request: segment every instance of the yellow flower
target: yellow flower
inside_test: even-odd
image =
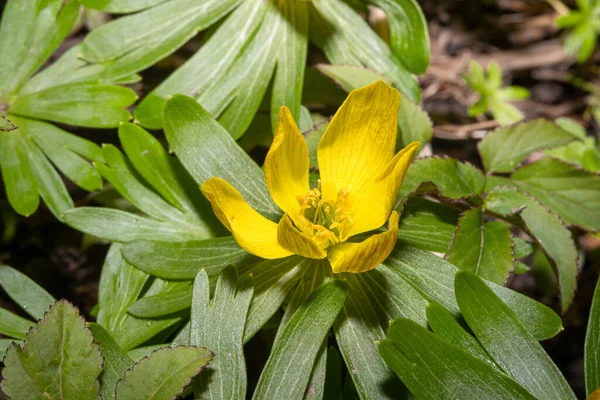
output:
[[[281,108],[274,139],[264,165],[266,182],[273,200],[285,213],[278,223],[272,222],[255,211],[232,185],[220,178],[211,178],[202,185],[202,190],[210,202],[215,213],[243,249],[264,259],[283,258],[294,254],[313,259],[328,259],[334,272],[364,272],[376,267],[387,258],[397,241],[399,216],[392,208],[405,174],[420,144],[414,141],[394,156],[397,131],[397,116],[400,99],[399,92],[380,81],[364,88],[352,91],[333,118],[319,143],[317,152],[320,177],[318,188],[310,189],[309,184],[309,158],[307,145],[290,112],[285,106]],[[374,234],[361,242],[348,241],[353,236],[379,228],[388,220],[388,231]]]

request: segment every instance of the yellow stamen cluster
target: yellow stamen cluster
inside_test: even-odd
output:
[[[321,248],[325,249],[333,245],[346,241],[352,232],[354,222],[351,211],[351,204],[349,192],[346,187],[338,190],[336,199],[325,198],[321,189],[321,185],[319,181],[319,187],[311,190],[305,195],[296,197],[300,205],[299,220],[299,228],[304,232],[309,234],[314,238]]]

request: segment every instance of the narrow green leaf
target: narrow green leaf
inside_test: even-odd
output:
[[[225,266],[255,258],[240,247],[232,237],[228,237],[218,238],[201,241],[179,243],[142,241],[127,243],[123,249],[123,255],[128,262],[147,273],[165,279],[192,279],[203,268],[210,278],[216,277]]]
[[[334,325],[334,331],[336,340],[357,393],[362,398],[370,398],[393,399],[402,398],[405,391],[399,381],[395,379],[393,373],[378,354],[376,342],[385,338],[385,332],[378,315],[373,312],[374,305],[379,299],[373,298],[371,293],[364,286],[361,274],[349,274],[345,277],[348,289],[348,295],[343,308]]]
[[[166,293],[162,293],[151,296],[145,296],[137,300],[132,305],[128,307],[127,311],[132,315],[139,318],[151,318],[167,316],[190,307],[192,300],[192,287],[190,282],[172,282],[178,286]]]
[[[244,329],[249,308],[253,294],[253,284],[251,275],[239,280],[235,267],[227,267],[221,273],[217,282],[213,298],[210,300],[210,287],[208,274],[204,271],[199,272],[195,280],[191,316],[190,345],[201,346],[211,349],[215,352],[215,356],[206,374],[200,375],[193,385],[196,397],[211,399],[245,399],[247,381],[243,345]]]
[[[588,397],[600,387],[600,301],[600,279],[595,290],[589,317],[585,343],[585,351],[584,355],[585,369],[585,380]]]
[[[445,258],[460,269],[470,271],[489,281],[503,285],[514,267],[514,261],[512,237],[509,224],[498,221],[492,221],[484,224],[483,213],[479,207],[465,212],[460,219],[454,237]]]
[[[430,55],[429,36],[427,22],[419,5],[416,0],[375,0],[373,3],[385,11],[388,19],[390,34],[390,44],[393,52],[410,72],[417,74],[424,74],[429,64]]]
[[[389,268],[408,282],[426,299],[440,304],[457,315],[459,310],[456,302],[453,283],[457,268],[443,259],[425,251],[420,250],[406,244],[398,244],[384,263]],[[488,282],[488,286],[510,307],[536,339],[543,340],[553,337],[563,329],[561,318],[548,307],[513,290]]]
[[[381,80],[388,84],[392,83],[391,79],[387,76],[376,71],[359,66],[353,65],[341,65],[319,64],[316,67],[318,71],[322,73],[334,81],[339,86],[347,92],[369,85]]]
[[[532,198],[514,188],[506,187],[497,187],[488,193],[485,203],[485,208],[502,215],[510,215],[517,214],[525,223],[528,229],[552,263],[558,278],[560,290],[561,309],[564,314],[573,300],[577,284],[578,266],[578,254],[571,233],[563,224],[559,217],[542,206]]]
[[[117,384],[115,399],[120,400],[137,399],[141,400],[150,399],[155,400],[175,398],[210,361],[214,355],[206,349],[195,347],[177,347],[173,348],[167,347],[154,352],[149,358],[144,358],[127,371],[124,378]]]
[[[127,242],[139,240],[164,241],[170,241],[181,242],[204,239],[205,235],[202,227],[176,225],[147,218],[119,210],[99,207],[80,207],[68,211],[63,215],[65,223],[78,230],[108,240],[122,242]]]
[[[420,142],[419,152],[425,145],[430,142],[433,136],[433,124],[427,113],[418,105],[406,97],[402,96],[398,114],[398,124],[399,128],[396,149],[398,151],[412,142]],[[393,0],[382,0],[385,1],[395,1]],[[405,0],[410,2],[411,0]]]
[[[15,345],[22,346],[23,346],[24,342],[25,341],[9,339],[4,338],[0,338],[0,359],[4,359],[5,356],[7,351],[11,344],[15,343]]]
[[[119,346],[109,333],[100,325],[92,322],[89,327],[93,334],[95,342],[100,346],[100,350],[104,361],[101,375],[100,376],[100,394],[101,398],[106,399],[114,398],[115,390],[117,384],[124,376],[126,371],[132,367],[134,362]]]
[[[113,13],[117,14],[124,13],[130,13],[149,8],[167,0],[80,0],[81,4],[89,8],[98,9],[108,13]]]
[[[407,201],[399,212],[401,211],[401,217],[398,238],[403,241],[423,250],[445,253],[451,243],[459,216],[459,211],[451,207],[415,196],[411,196]]]
[[[44,289],[27,276],[16,270],[8,266],[0,265],[0,286],[12,300],[16,303],[28,314],[35,319],[42,319],[47,310],[50,305],[54,304],[56,300]]]
[[[497,367],[489,357],[483,348],[476,339],[464,330],[452,313],[437,303],[427,303],[427,320],[433,332],[440,338],[450,344],[458,347],[473,356],[497,368]]]
[[[187,96],[174,96],[167,102],[164,112],[164,127],[170,146],[197,183],[201,184],[213,176],[219,177],[227,181],[237,188],[249,204],[264,216],[277,220],[282,214],[272,200],[268,192],[262,171],[236,143],[226,131],[195,101]]]
[[[257,399],[298,398],[304,395],[316,357],[326,335],[333,324],[344,303],[346,296],[346,291],[343,281],[333,280],[316,289],[294,314],[284,328],[278,339],[275,343],[258,383],[253,398]],[[294,379],[289,379],[289,372],[293,367],[294,373]]]
[[[455,287],[457,301],[463,316],[481,344],[492,358],[519,383],[537,397],[543,399],[558,399],[563,400],[576,398],[564,377],[541,346],[507,305],[503,303],[485,283],[478,277],[466,271],[461,271],[456,274]]]
[[[19,316],[3,308],[0,308],[0,333],[7,336],[18,339],[25,339],[26,334],[29,330],[34,324],[33,322]]]
[[[577,138],[553,123],[545,120],[539,119],[506,127],[502,127],[487,135],[478,145],[480,154],[484,165],[487,172],[509,172],[513,170],[531,153],[535,151],[560,146],[572,141]]]
[[[378,343],[379,352],[394,371],[403,381],[414,395],[420,399],[460,399],[464,398],[491,399],[523,399],[532,400],[536,399],[529,392],[508,376],[459,348],[447,343],[426,329],[409,320],[400,318],[392,322],[388,335],[389,339],[383,340]]]
[[[21,215],[28,216],[37,210],[39,203],[39,197],[37,183],[29,162],[27,153],[25,150],[26,146],[25,141],[19,129],[8,132],[0,132],[0,170],[4,184],[7,197],[13,209]]]
[[[92,343],[92,334],[85,326],[85,322],[74,306],[64,300],[55,303],[33,331],[29,333],[24,347],[14,346],[10,347],[4,360],[5,367],[2,372],[4,379],[1,384],[2,391],[14,399],[59,398],[78,398],[93,399],[98,398],[99,387],[98,378],[102,369],[102,359],[98,346]]]

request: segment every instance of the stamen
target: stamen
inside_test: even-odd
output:
[[[347,188],[343,188],[338,191],[336,199],[331,199],[323,198],[323,194],[321,190],[321,183],[319,180],[319,186],[311,190],[303,196],[297,197],[300,207],[299,223],[301,224],[300,229],[312,235],[319,245],[324,249],[335,244],[346,241],[352,232],[354,221],[351,213],[352,209],[350,198],[350,194]]]

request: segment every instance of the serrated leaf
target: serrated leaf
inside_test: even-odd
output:
[[[497,187],[488,193],[485,202],[485,209],[507,216],[517,214],[523,220],[529,231],[553,264],[559,283],[560,291],[561,309],[563,313],[568,309],[573,300],[577,284],[578,266],[578,254],[570,232],[564,225],[560,218],[542,206],[531,197],[514,188],[506,187]]]
[[[205,270],[211,278],[216,277],[225,266],[249,260],[255,258],[240,247],[232,237],[227,237],[210,239],[202,241],[175,243],[171,242],[158,242],[142,241],[127,243],[123,248],[123,254],[126,260],[137,268],[149,274],[165,279],[193,279],[201,269]]]
[[[275,343],[270,356],[264,368],[254,393],[253,399],[300,398],[305,392],[317,354],[328,332],[341,309],[346,298],[346,289],[342,280],[333,280],[322,285],[308,297],[290,319],[285,326]],[[287,372],[293,367],[296,379],[289,379]]]
[[[380,354],[394,371],[403,381],[415,396],[421,399],[429,399],[433,400],[450,398],[513,399],[523,399],[532,400],[536,398],[511,378],[491,366],[487,363],[444,341],[426,329],[409,320],[400,318],[392,322],[388,334],[388,339],[380,341],[378,345]]]
[[[455,199],[471,198],[475,200],[482,194],[485,184],[485,177],[480,170],[470,164],[461,162],[455,159],[451,158],[428,157],[415,160],[409,168],[401,187],[398,202],[402,201],[409,195],[418,191],[421,186],[424,185],[423,191],[430,191],[437,190],[441,195],[450,199]],[[432,184],[433,188],[427,187],[428,182]]]
[[[487,280],[503,285],[514,267],[514,261],[512,236],[509,225],[500,221],[491,221],[484,224],[483,213],[480,207],[464,212],[459,221],[451,244],[446,254],[446,259],[460,269],[472,272]]]
[[[585,377],[586,391],[589,397],[592,393],[600,388],[600,302],[600,279],[596,286],[592,302],[585,341],[584,357],[585,369]]]
[[[194,390],[197,397],[215,399],[240,399],[245,398],[247,381],[243,345],[244,329],[249,308],[253,295],[253,284],[251,275],[240,280],[235,267],[227,267],[220,273],[212,299],[210,297],[209,275],[204,271],[199,272],[194,283],[191,317],[190,344],[196,346],[201,346],[212,349],[216,354],[206,373],[198,377],[194,384]]]
[[[541,203],[559,215],[564,222],[570,225],[575,225],[584,229],[595,231],[600,230],[600,176],[594,173],[586,171],[559,160],[551,158],[544,158],[536,162],[516,170],[511,176],[510,184],[515,186],[533,196]]]
[[[408,198],[406,203],[401,210],[401,218],[399,228],[398,238],[403,241],[423,250],[427,250],[442,253],[446,252],[452,240],[458,219],[460,214],[458,210],[440,203],[438,203],[416,196]]]
[[[29,315],[36,319],[42,319],[49,306],[55,303],[56,300],[44,289],[27,276],[16,270],[8,266],[0,265],[0,285],[7,295],[25,311]]]
[[[469,272],[461,271],[456,274],[455,288],[457,300],[462,314],[477,338],[490,356],[515,380],[539,399],[577,399],[567,381],[542,347],[513,312],[480,278]]]
[[[55,399],[72,398],[93,399],[98,398],[99,385],[98,378],[102,369],[102,358],[97,345],[93,344],[91,332],[85,328],[85,322],[74,306],[63,300],[54,304],[37,327],[29,333],[24,347],[14,346],[9,349],[4,360],[5,367],[2,372],[4,379],[1,384],[2,390],[9,396],[15,399],[25,399],[44,398]]]
[[[185,96],[174,96],[167,102],[164,112],[164,127],[167,138],[172,149],[198,184],[202,184],[211,177],[216,176],[225,180],[237,188],[251,206],[266,217],[278,220],[281,213],[270,197],[266,185],[262,171],[236,143],[226,131],[194,100]]]
[[[417,249],[407,244],[399,243],[384,263],[384,265],[407,281],[427,300],[438,303],[457,315],[459,311],[455,298],[453,287],[454,278],[457,271],[456,267],[443,259],[428,252]],[[553,337],[563,329],[561,318],[548,307],[515,291],[490,282],[486,282],[494,291],[515,313],[535,337],[539,340],[543,340]]]
[[[545,120],[539,119],[511,126],[499,128],[486,136],[478,145],[479,150],[486,172],[509,172],[515,169],[528,155],[537,150],[541,150],[560,146],[572,141],[577,138],[554,123]]]
[[[158,400],[175,398],[207,364],[212,360],[213,354],[205,348],[179,346],[174,348],[164,348],[156,351],[148,358],[143,359],[126,372],[124,379],[119,382],[116,389],[115,400],[139,399]]]

